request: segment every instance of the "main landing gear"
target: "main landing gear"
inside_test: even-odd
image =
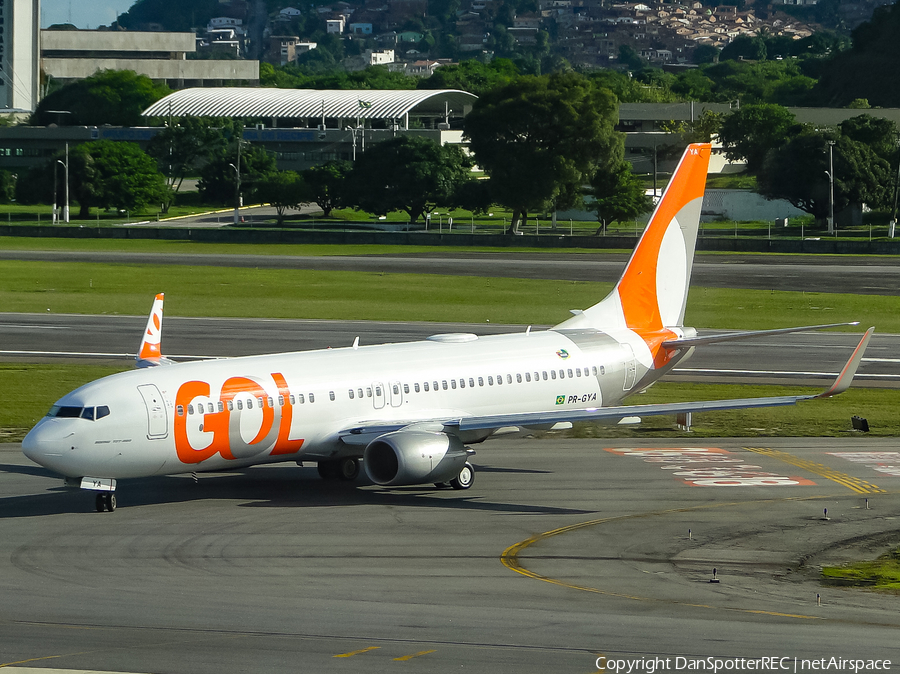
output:
[[[103,512],[104,510],[111,512],[115,511],[117,504],[116,496],[115,492],[101,492],[96,495],[96,508],[97,512]]]
[[[360,470],[360,464],[358,459],[354,458],[345,458],[343,459],[318,461],[317,468],[320,477],[326,480],[334,480],[339,479],[343,481],[354,481],[359,476]]]
[[[474,483],[475,479],[475,471],[473,466],[467,461],[457,476],[448,482],[433,483],[437,489],[442,489],[450,487],[457,490],[469,489]]]

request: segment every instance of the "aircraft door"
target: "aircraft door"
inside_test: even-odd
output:
[[[161,439],[167,437],[168,432],[167,411],[161,395],[156,385],[150,384],[145,384],[137,387],[143,399],[148,417],[148,431],[147,435],[148,439]]]
[[[403,395],[401,382],[390,382],[390,401],[392,407],[400,407],[403,403]]]
[[[624,353],[624,377],[623,390],[628,391],[632,389],[635,383],[636,375],[636,367],[634,351],[630,344],[623,344],[622,346]]]
[[[373,382],[372,385],[374,395],[373,399],[374,409],[381,409],[385,407],[385,392],[383,383],[379,382]]]

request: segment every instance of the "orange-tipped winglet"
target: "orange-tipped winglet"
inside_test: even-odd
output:
[[[139,349],[136,357],[137,367],[147,367],[161,364],[164,360],[161,353],[161,332],[163,312],[164,293],[158,293],[155,298]]]
[[[682,325],[691,271],[702,200],[704,195],[711,149],[711,144],[699,143],[688,146],[642,236],[617,287],[627,327],[640,330],[659,330],[666,326]]]
[[[863,336],[858,345],[831,387],[822,393],[813,397],[820,398],[829,398],[844,392],[849,388],[856,373],[866,349],[869,341],[874,331],[874,327],[870,327]]]

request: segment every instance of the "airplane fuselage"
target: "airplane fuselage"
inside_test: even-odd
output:
[[[362,455],[362,447],[342,441],[340,431],[359,424],[372,425],[519,412],[597,408],[616,404],[632,391],[661,376],[668,368],[653,368],[651,355],[644,341],[627,329],[615,335],[596,330],[550,330],[481,337],[465,334],[438,335],[422,342],[321,350],[189,363],[143,369],[113,375],[85,385],[64,397],[27,436],[22,448],[32,459],[66,476],[120,478],[213,470],[277,461],[328,460]],[[478,442],[491,434],[487,432],[465,439]],[[676,352],[669,366],[688,354]]]

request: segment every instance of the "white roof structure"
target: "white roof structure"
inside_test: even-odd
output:
[[[409,113],[425,116],[443,116],[446,110],[461,115],[478,99],[474,94],[458,90],[327,90],[225,87],[221,88],[190,88],[178,91],[159,100],[141,114],[146,117],[188,116],[268,118],[351,118],[396,120],[405,118]]]

